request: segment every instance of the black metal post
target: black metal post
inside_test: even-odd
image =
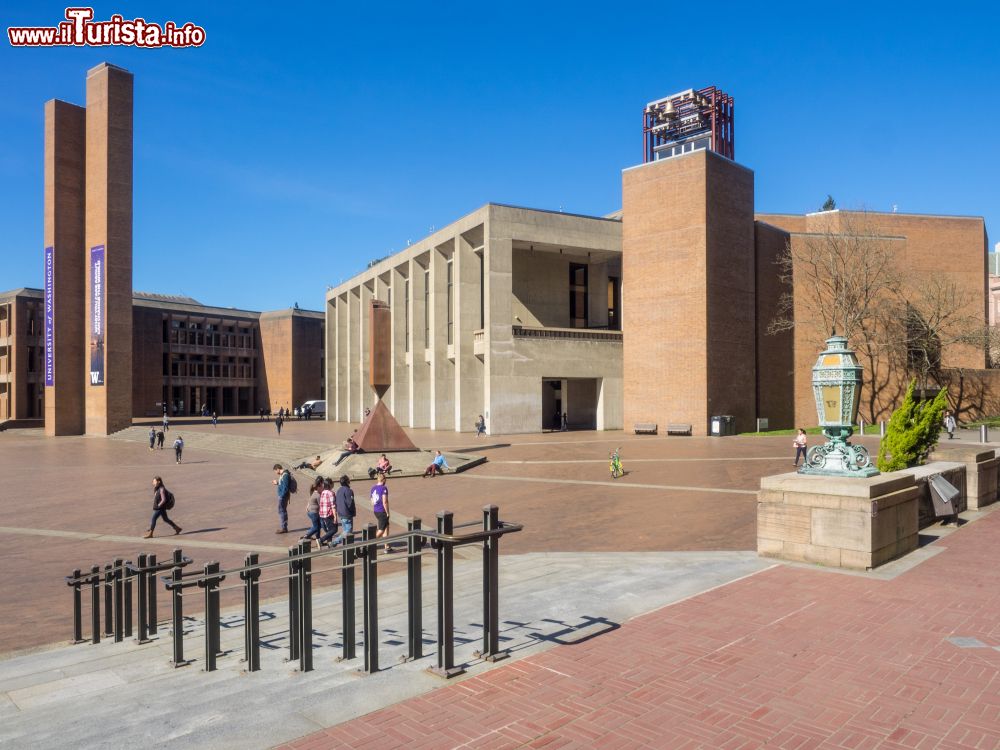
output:
[[[83,642],[82,631],[82,598],[80,577],[81,573],[81,569],[76,569],[72,572],[73,608],[73,638],[72,643],[77,644]]]
[[[124,598],[124,638],[131,638],[133,631],[132,604],[132,579],[134,574],[130,569],[133,561],[127,560],[123,572]]]
[[[437,592],[438,596],[437,607],[437,666],[428,671],[448,679],[465,671],[454,666],[454,604],[453,547],[450,541],[437,541]],[[453,514],[449,511],[442,511],[437,514],[437,533],[449,536],[453,534]]]
[[[114,597],[113,566],[110,562],[104,569],[104,636],[113,636],[114,632],[114,618],[113,601]]]
[[[114,560],[113,565],[113,597],[114,601],[113,626],[114,642],[122,642],[124,638],[124,598],[123,575],[123,560],[120,558]]]
[[[149,576],[146,570],[147,566],[147,557],[146,553],[139,553],[137,565],[139,570],[137,581],[137,643],[142,644],[148,642],[148,596],[147,589],[150,582]]]
[[[311,559],[308,555],[311,549],[311,541],[299,542],[298,549],[300,557],[298,563],[298,576],[299,628],[299,671],[304,672],[313,671],[311,583]]]
[[[147,555],[147,565],[150,569],[148,575],[146,591],[147,595],[147,629],[148,635],[153,635],[157,634],[157,622],[158,618],[157,613],[156,571],[157,561],[157,556],[151,553]],[[174,550],[174,564],[179,570],[180,554],[180,550]]]
[[[417,534],[421,529],[421,518],[412,518],[407,525],[407,529],[410,534],[408,541],[408,558],[407,562],[408,592],[408,659],[413,660],[422,658],[422,562],[421,553],[424,539]]]
[[[499,535],[492,535],[483,540],[483,649],[475,655],[485,660],[493,662],[510,656],[507,651],[500,651],[499,646],[498,578],[499,565],[498,550]],[[483,506],[483,527],[486,532],[497,530],[500,526],[498,507],[494,505]]]
[[[219,633],[218,588],[220,579],[214,576],[219,573],[220,566],[217,560],[204,565],[204,575],[208,578],[198,584],[205,591],[205,600],[204,604],[205,614],[204,624],[205,632],[205,660],[204,671],[210,672],[216,670],[216,660],[219,650]]]
[[[342,613],[343,651],[342,660],[354,659],[356,655],[355,610],[355,577],[354,572],[355,550],[346,548],[343,553],[342,584]],[[348,547],[354,543],[354,534],[345,534],[344,543]]]
[[[364,631],[364,672],[373,673],[379,671],[378,654],[379,636],[377,602],[377,555],[376,528],[374,524],[369,523],[363,531],[363,540],[368,543],[364,549],[363,566],[363,609]]]
[[[101,599],[100,594],[101,578],[100,567],[95,565],[91,569],[90,584],[91,582],[92,634],[92,644],[99,644],[101,636],[100,634],[101,624],[100,609]]]
[[[189,663],[184,659],[183,644],[183,618],[182,585],[182,569],[176,566],[171,572],[172,616],[173,665],[176,669]]]
[[[293,661],[299,658],[299,623],[298,584],[298,572],[296,561],[297,547],[292,547],[288,549],[289,562],[288,567],[289,611],[289,654],[286,661]]]
[[[245,614],[245,653],[246,671],[251,672],[260,670],[259,612],[259,584],[260,570],[256,568],[239,574],[245,582],[244,594]],[[259,553],[250,553],[245,556],[245,567],[250,568],[259,564]]]

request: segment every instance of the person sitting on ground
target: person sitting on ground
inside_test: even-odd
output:
[[[340,455],[335,463],[337,466],[345,458],[350,455],[357,453],[359,448],[352,435],[343,445],[344,450]]]
[[[426,469],[422,477],[426,477],[429,476],[433,478],[437,473],[444,473],[445,470],[450,468],[440,450],[435,450],[436,454],[434,460]]]
[[[374,480],[377,474],[381,474],[388,476],[392,469],[391,463],[384,452],[382,453],[375,467],[369,468],[368,473],[370,479]]]
[[[317,455],[313,461],[309,462],[303,461],[298,465],[294,467],[297,470],[305,469],[308,468],[316,471],[323,462],[320,455]]]

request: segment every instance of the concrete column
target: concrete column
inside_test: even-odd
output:
[[[45,106],[44,189],[44,288],[48,291],[43,316],[43,334],[51,327],[52,339],[44,342],[45,350],[42,367],[45,378],[45,432],[47,436],[84,434],[85,429],[84,375],[89,366],[85,361],[86,314],[85,309],[86,288],[85,283],[86,268],[84,246],[86,112],[85,108],[52,99]],[[51,320],[50,326],[45,326],[46,317]]]
[[[391,348],[392,370],[392,382],[388,394],[387,406],[400,423],[409,412],[409,383],[407,361],[408,356],[406,341],[406,314],[409,301],[406,294],[406,286],[409,282],[405,275],[408,270],[406,264],[392,269],[390,302],[392,321],[392,339]]]
[[[336,367],[338,383],[337,398],[337,421],[346,421],[349,413],[350,385],[348,370],[350,343],[348,294],[342,294],[336,299],[337,321],[337,337],[338,345],[336,361]]]
[[[608,323],[608,263],[589,263],[588,270],[588,318],[590,327],[606,327]]]
[[[480,260],[470,244],[461,234],[455,240],[454,267],[455,301],[454,374],[455,391],[454,395],[456,431],[471,431],[480,413],[484,413],[483,400],[483,364],[474,354],[474,333],[480,326]]]
[[[485,308],[486,340],[484,392],[484,402],[487,412],[486,416],[491,434],[501,434],[522,431],[518,414],[513,413],[503,401],[504,394],[517,393],[517,385],[513,382],[514,366],[514,343],[512,331],[512,241],[510,237],[495,237],[491,235],[497,229],[494,221],[488,221],[486,225],[485,264],[486,303]],[[542,396],[539,383],[538,400]]]
[[[431,343],[430,382],[431,403],[430,408],[431,430],[455,429],[454,404],[454,366],[448,357],[448,254],[451,249],[450,242],[448,246],[433,249],[430,254],[431,258],[431,292],[430,339]]]
[[[133,75],[126,70],[103,63],[88,71],[86,87],[86,200],[85,238],[87,351],[86,434],[106,435],[130,426],[132,415],[132,169]],[[101,279],[93,278],[92,267],[100,267]],[[104,308],[96,311],[95,301]]]
[[[411,326],[410,362],[409,370],[410,403],[409,426],[423,428],[430,426],[430,368],[425,359],[425,351],[429,341],[425,342],[424,311],[425,313],[424,294],[426,283],[425,267],[415,259],[410,259],[409,264],[409,275],[411,282],[410,316]]]
[[[358,407],[354,413],[353,418],[359,421],[363,420],[363,412],[365,408],[373,406],[376,398],[374,391],[371,387],[369,378],[370,366],[369,360],[371,347],[370,314],[371,301],[374,297],[372,289],[366,284],[362,284],[360,290],[360,304],[359,308],[360,324],[360,357],[358,361],[360,385]]]
[[[338,351],[338,332],[336,302],[336,298],[326,300],[326,304],[324,309],[325,319],[324,331],[325,335],[325,349],[324,374],[326,387],[325,396],[327,401],[326,420],[338,419],[339,382],[337,364],[339,360]]]
[[[354,415],[360,411],[358,404],[360,403],[360,384],[358,378],[359,374],[357,360],[360,355],[360,335],[359,304],[360,286],[349,290],[347,294],[348,318],[348,339],[349,343],[346,364],[348,384],[348,398],[347,409],[344,417],[345,421],[352,421]]]

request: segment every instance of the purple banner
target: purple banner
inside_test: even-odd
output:
[[[54,386],[54,247],[45,247],[44,252],[44,358],[45,386]]]
[[[99,245],[91,248],[90,302],[91,306],[90,327],[90,383],[94,386],[103,386],[105,373],[104,357],[105,339],[105,246]]]

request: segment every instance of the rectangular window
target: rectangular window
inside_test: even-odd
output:
[[[454,307],[453,286],[453,264],[450,259],[447,263],[447,344],[452,346],[453,342]]]
[[[570,327],[577,328],[586,328],[588,324],[587,304],[588,265],[572,263],[569,266],[569,289]]]
[[[430,322],[430,271],[425,269],[424,274],[424,349],[428,348],[430,340],[429,336]]]
[[[410,352],[410,278],[404,279],[404,340],[405,352]]]
[[[621,330],[620,311],[620,286],[618,277],[608,277],[608,330]]]

